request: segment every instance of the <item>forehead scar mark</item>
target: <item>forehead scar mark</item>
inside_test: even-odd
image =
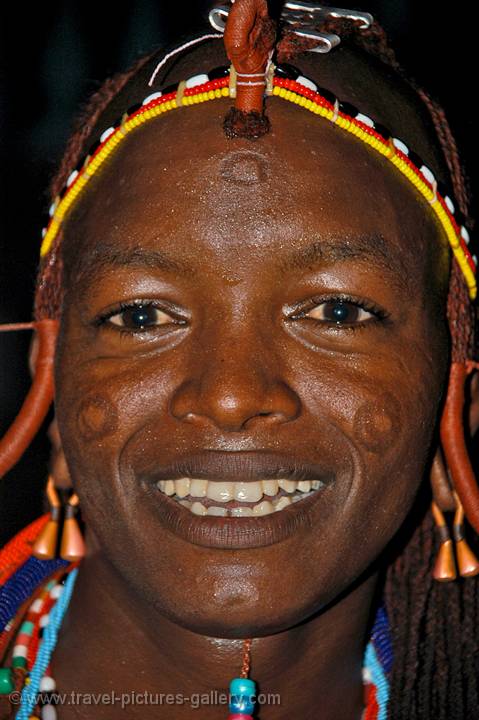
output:
[[[78,413],[78,427],[80,433],[85,440],[89,441],[102,439],[116,431],[118,424],[118,417],[115,409],[112,403],[104,396],[96,395],[82,400],[79,406]]]
[[[247,186],[265,182],[269,174],[269,165],[267,159],[258,153],[247,150],[230,152],[220,163],[219,174],[222,179],[233,184]]]
[[[353,423],[353,432],[357,441],[369,451],[376,454],[384,452],[391,444],[397,435],[399,430],[401,413],[398,401],[391,394],[386,394],[380,398],[367,401],[360,406],[355,415]]]

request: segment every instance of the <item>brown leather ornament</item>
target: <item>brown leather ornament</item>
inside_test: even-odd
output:
[[[30,444],[43,422],[53,399],[54,392],[53,383],[53,364],[58,325],[58,320],[44,319],[31,323],[37,334],[39,346],[33,383],[23,404],[16,418],[0,442],[0,478],[4,475],[16,464]],[[14,325],[4,329],[16,329]]]
[[[231,109],[225,119],[224,128],[228,137],[246,137],[252,139],[260,137],[269,131],[270,124],[264,113],[264,95],[266,83],[265,73],[276,40],[275,24],[268,14],[267,0],[236,0],[230,11],[226,25],[224,36],[225,49],[237,76],[235,107]]]

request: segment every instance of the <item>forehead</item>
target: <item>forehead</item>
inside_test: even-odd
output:
[[[103,248],[150,247],[159,246],[178,259],[195,257],[228,266],[256,262],[259,257],[276,257],[293,249],[340,240],[352,250],[367,237],[378,241],[369,245],[370,254],[385,248],[396,262],[399,272],[414,268],[421,271],[431,248],[446,247],[446,243],[427,206],[401,176],[361,143],[345,135],[325,121],[272,97],[267,108],[274,130],[258,143],[225,139],[221,126],[227,103],[220,101],[173,113],[149,124],[130,137],[96,179],[68,222],[66,240],[74,256],[97,255]]]

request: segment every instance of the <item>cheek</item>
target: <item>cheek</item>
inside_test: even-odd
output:
[[[100,440],[115,433],[118,427],[118,416],[115,405],[106,394],[88,396],[80,404],[77,414],[77,427],[82,440],[88,442]]]

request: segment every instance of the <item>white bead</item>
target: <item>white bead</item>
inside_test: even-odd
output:
[[[420,171],[427,181],[433,186],[436,181],[435,177],[431,170],[426,166],[422,165],[420,169]]]
[[[405,144],[405,143],[400,140],[396,138],[393,138],[392,142],[396,148],[400,150],[403,154],[408,155],[409,155],[409,149]]]
[[[359,121],[373,128],[374,126],[374,121],[368,116],[362,113],[358,113],[355,118],[355,120]]]
[[[470,238],[469,234],[467,230],[464,226],[461,226],[460,230],[461,236],[466,243],[467,244],[469,244],[470,240]]]
[[[42,240],[45,237],[47,230],[48,229],[44,228],[42,230]],[[36,600],[35,602],[37,602]]]
[[[146,105],[155,100],[161,97],[162,97],[162,92],[156,92],[149,95],[143,100],[142,105]]]
[[[40,692],[53,692],[56,688],[56,684],[53,678],[48,676],[44,676],[41,680],[40,683],[40,687],[39,685]]]
[[[187,89],[192,88],[205,83],[209,82],[209,78],[207,74],[202,73],[191,77],[186,81],[185,86]]]
[[[39,621],[39,626],[42,628],[46,627],[48,625],[49,621],[49,614],[46,614],[41,617]]]
[[[21,657],[25,658],[27,657],[28,649],[26,645],[15,645],[13,649],[12,656],[15,657]]]
[[[62,584],[56,584],[50,591],[50,597],[53,599],[58,599],[63,592],[64,588]]]
[[[42,707],[41,712],[41,716],[42,720],[57,720],[57,714],[56,710],[54,706],[50,704],[47,704]]]
[[[66,186],[68,187],[72,184],[79,174],[77,170],[74,170],[70,175],[67,180],[66,182]]]
[[[51,217],[53,216],[56,209],[56,203],[55,201],[50,205],[49,212],[49,216]]]
[[[445,196],[444,200],[451,214],[454,214],[455,212],[455,207],[452,201],[449,197],[450,196]]]
[[[478,265],[478,259],[476,255],[472,255],[472,259],[476,266]]]
[[[315,92],[318,90],[317,85],[311,80],[301,75],[299,75],[296,80],[296,82],[310,89]]]
[[[111,127],[104,131],[100,137],[100,143],[102,143],[106,141],[115,131],[116,130],[112,127]]]

